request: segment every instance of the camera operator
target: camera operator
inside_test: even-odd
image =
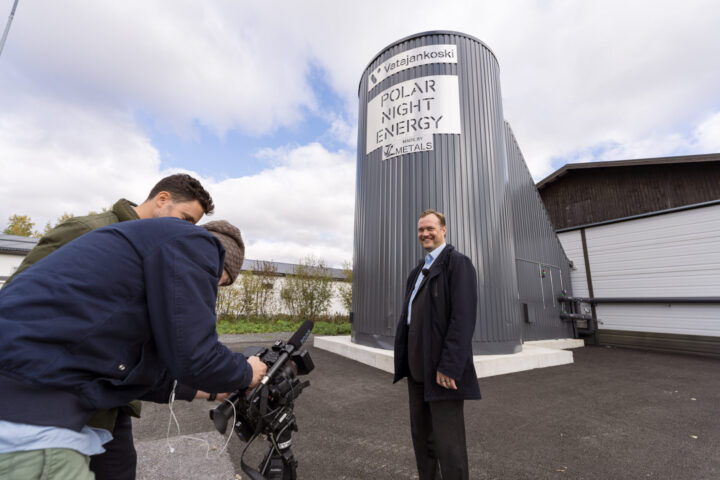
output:
[[[145,218],[168,217],[176,217],[196,224],[202,216],[212,214],[214,207],[212,198],[199,181],[189,175],[177,173],[163,178],[153,186],[145,201],[138,205],[125,199],[118,200],[109,210],[102,213],[70,218],[56,226],[40,238],[39,242],[25,257],[13,275],[7,280],[5,285],[9,284],[17,275],[43,258],[71,241],[92,230],[115,223]],[[136,476],[137,457],[133,441],[132,418],[141,418],[141,401],[134,400],[119,408],[98,410],[88,422],[88,426],[105,429],[112,433],[113,439],[103,445],[105,452],[91,457],[90,468],[97,480],[135,480]],[[195,398],[209,398],[210,394],[178,385],[175,398],[189,401]]]
[[[157,218],[119,223],[95,230],[67,244],[21,273],[0,292],[0,414],[0,478],[14,473],[18,478],[91,479],[89,456],[103,451],[102,445],[112,437],[109,431],[86,426],[88,420],[97,409],[118,407],[133,399],[168,402],[177,382],[207,392],[225,392],[256,385],[266,372],[266,365],[256,357],[245,358],[220,344],[215,331],[215,306],[218,284],[234,280],[239,270],[225,263],[226,254],[234,247],[202,228],[175,218]]]

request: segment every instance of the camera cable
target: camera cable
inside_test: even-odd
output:
[[[177,385],[177,381],[175,379],[168,403],[170,415],[166,435],[166,442],[170,453],[174,453],[175,449],[170,442],[170,432],[173,420],[177,428],[178,440],[183,438],[198,441],[204,443],[206,447],[206,453],[205,458],[210,458],[209,454],[211,447],[210,443],[207,440],[187,435],[181,435],[181,429],[173,408],[175,399],[175,390]],[[231,430],[223,447],[218,453],[217,455],[221,455],[227,448],[234,432],[237,414],[235,406],[232,402],[226,400],[222,403],[229,403],[233,411],[233,418]]]

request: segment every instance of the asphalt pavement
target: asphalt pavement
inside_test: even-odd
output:
[[[720,480],[720,359],[625,349],[589,346],[573,350],[574,364],[479,379],[483,400],[465,402],[465,410],[471,479],[659,479]],[[306,378],[312,383],[296,401],[295,412],[299,429],[293,436],[293,451],[299,463],[297,473],[300,480],[397,480],[417,478],[408,422],[407,389],[405,381],[392,385],[392,375],[337,355],[308,346],[315,368]],[[173,422],[170,434],[166,434],[171,417],[168,405],[144,403],[142,419],[134,421],[139,480],[182,479],[219,480],[247,479],[240,469],[240,456],[245,445],[233,436],[224,452],[225,439],[216,432],[207,414],[212,404],[205,401],[179,402],[172,407],[182,430],[180,434]],[[291,334],[267,334],[251,336],[222,336],[222,340],[236,352],[250,345],[270,345],[273,339],[287,339]],[[267,448],[267,442],[256,441],[249,449],[245,461],[256,467]]]

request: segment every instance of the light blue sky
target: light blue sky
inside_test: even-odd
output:
[[[231,129],[222,134],[212,131],[199,121],[192,122],[190,134],[183,134],[163,124],[151,112],[138,114],[138,121],[160,155],[161,169],[185,169],[192,170],[205,177],[230,178],[252,175],[273,166],[269,159],[256,156],[262,150],[305,145],[309,143],[318,142],[331,151],[356,147],[354,140],[351,144],[331,133],[333,115],[339,116],[347,122],[356,122],[355,114],[350,118],[341,99],[325,81],[323,72],[314,67],[307,76],[307,83],[312,89],[312,93],[322,111],[305,108],[299,109],[300,121],[254,134],[237,129]]]
[[[348,2],[324,0],[254,2],[231,0],[159,0],[108,2],[85,0],[21,0],[0,63],[0,224],[13,213],[29,214],[40,227],[66,211],[81,214],[107,206],[123,196],[140,202],[157,179],[178,169],[198,175],[217,201],[216,218],[225,218],[241,226],[251,258],[293,262],[312,254],[335,266],[351,259],[357,134],[357,87],[364,68],[381,49],[404,36],[428,30],[456,30],[481,38],[495,53],[500,65],[504,115],[510,123],[533,175],[538,181],[567,162],[611,160],[719,152],[720,143],[720,37],[714,33],[720,23],[720,10],[713,1],[495,1],[384,1]],[[0,18],[6,19],[13,0],[0,0]]]

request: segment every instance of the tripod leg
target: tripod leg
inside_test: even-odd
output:
[[[286,477],[287,471],[284,455],[279,452],[271,444],[270,448],[258,468],[259,471],[266,480],[285,480],[290,477]],[[293,475],[292,480],[296,479]]]
[[[269,470],[266,476],[267,480],[284,480],[284,475],[285,469],[282,457],[274,454],[270,461],[269,466]]]
[[[274,447],[271,445],[268,451],[259,465],[258,470],[263,477],[267,478],[268,473],[270,470],[272,459],[275,453]]]
[[[297,473],[296,471],[298,463],[293,454],[289,448],[284,451],[281,458],[283,463],[284,471],[284,475],[281,480],[297,480]]]

